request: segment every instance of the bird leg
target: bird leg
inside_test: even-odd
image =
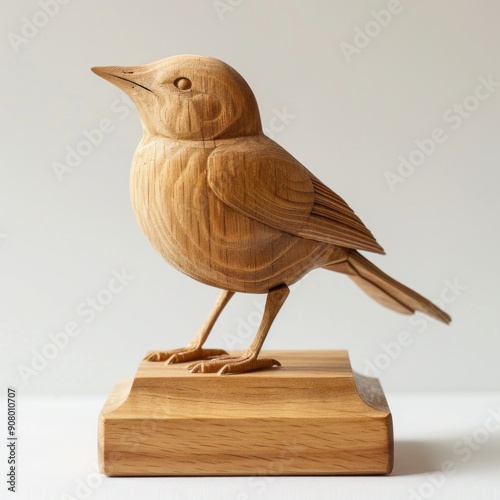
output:
[[[227,351],[220,349],[203,349],[202,347],[220,314],[235,292],[225,290],[221,290],[217,300],[201,328],[192,340],[188,344],[185,348],[176,349],[168,351],[157,351],[150,354],[144,359],[148,361],[166,361],[166,364],[170,364],[196,360],[205,359],[214,356],[227,355]]]
[[[252,343],[242,356],[238,357],[225,357],[194,363],[187,367],[194,373],[209,373],[218,372],[219,374],[242,373],[253,370],[268,368],[276,365],[280,366],[279,360],[263,358],[259,359],[258,355],[261,349],[267,334],[275,318],[286,299],[289,293],[289,288],[283,284],[269,291],[262,320],[256,335]]]

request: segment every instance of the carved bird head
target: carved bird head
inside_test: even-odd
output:
[[[92,68],[93,72],[114,84],[127,93],[138,107],[145,134],[159,135],[175,139],[203,141],[259,134],[262,130],[260,117],[256,100],[250,88],[243,78],[232,68],[223,62],[214,58],[191,55],[178,55],[145,65],[124,67],[117,66],[97,67]]]

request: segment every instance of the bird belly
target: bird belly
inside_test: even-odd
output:
[[[184,273],[201,282],[220,288],[241,292],[264,293],[282,283],[291,285],[312,269],[324,265],[331,254],[331,245],[301,238],[278,230],[250,218],[226,205],[215,196],[208,186],[206,172],[207,159],[211,150],[181,147],[171,144],[162,144],[155,141],[153,145],[138,150],[134,158],[131,179],[131,193],[133,206],[140,226],[155,249],[171,264]]]

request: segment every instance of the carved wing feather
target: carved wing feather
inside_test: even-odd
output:
[[[276,229],[309,239],[350,248],[383,253],[382,249],[371,233],[342,198],[332,191],[282,148],[265,136],[248,138],[238,143],[219,147],[209,156],[207,176],[209,187],[223,203],[247,216]]]

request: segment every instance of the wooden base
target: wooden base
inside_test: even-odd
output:
[[[262,351],[261,356],[281,360],[282,367],[236,375],[192,374],[186,368],[187,364],[166,365],[162,362],[142,361],[134,379],[117,383],[99,416],[99,460],[101,473],[113,476],[329,475],[340,474],[388,474],[393,467],[393,435],[391,414],[378,380],[352,373],[347,351]]]

